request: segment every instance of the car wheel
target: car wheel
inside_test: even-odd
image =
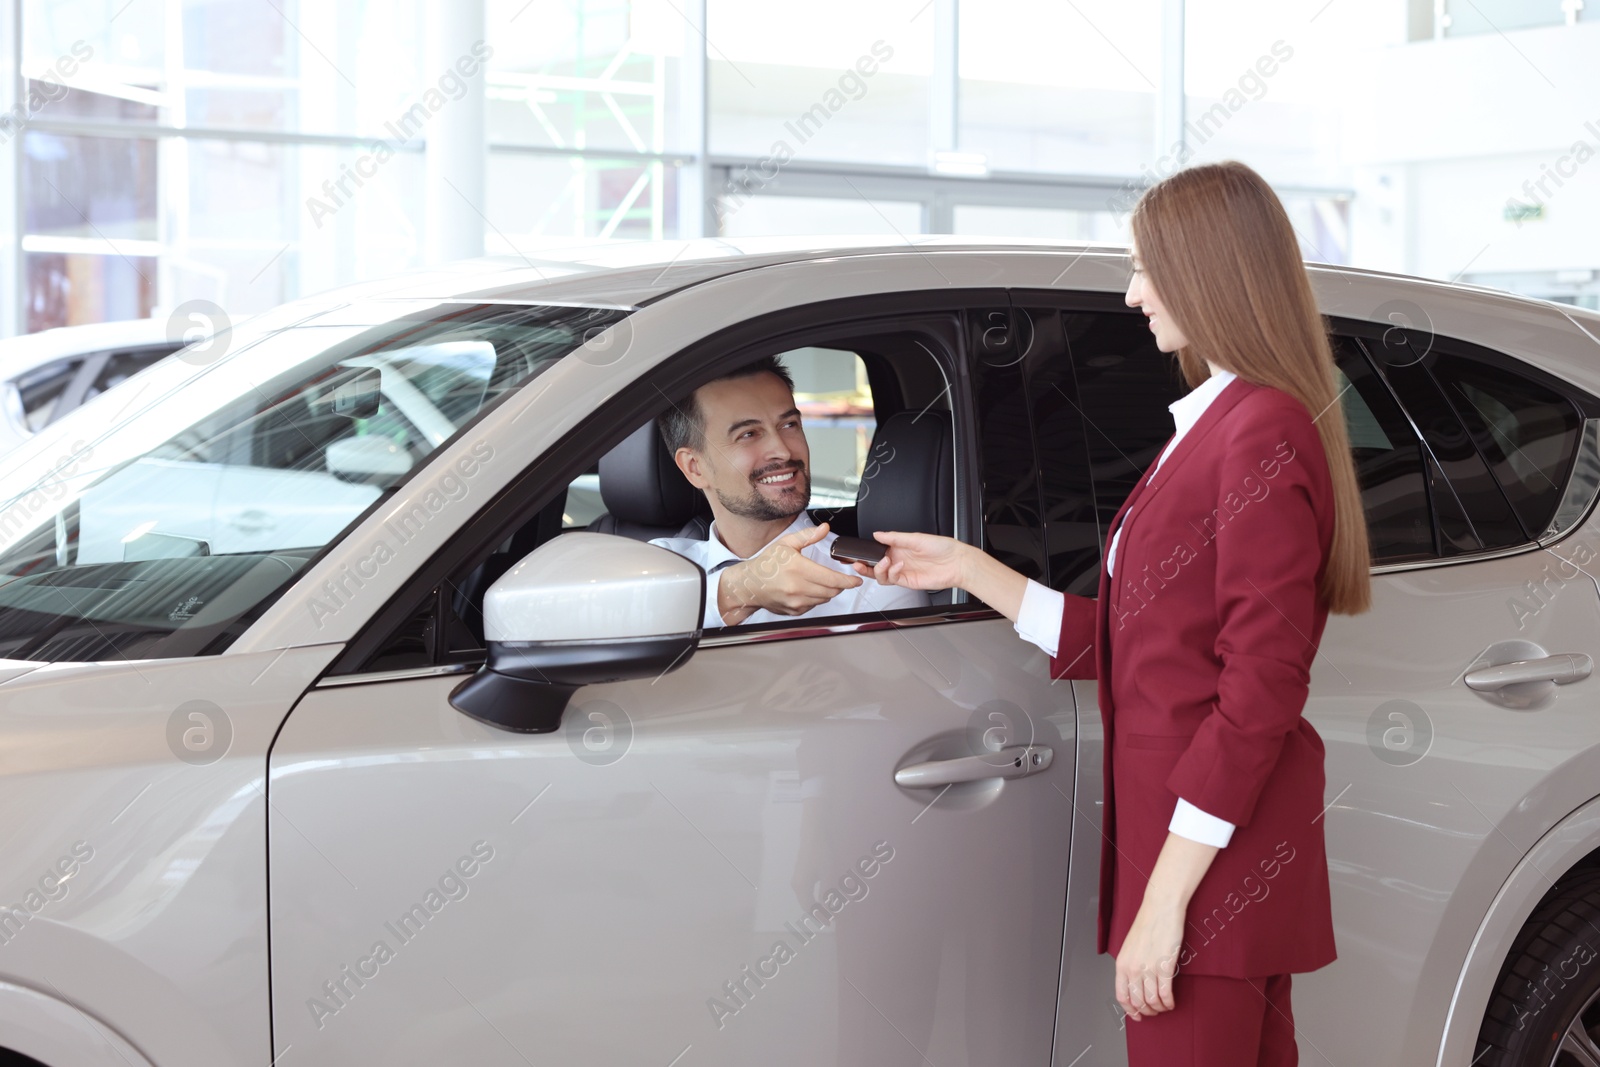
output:
[[[1600,1064],[1600,870],[1587,870],[1578,875],[1537,908],[1519,934],[1500,973],[1475,1049],[1474,1067],[1593,1067]]]

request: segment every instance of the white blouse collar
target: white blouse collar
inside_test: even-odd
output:
[[[1233,372],[1219,368],[1205,381],[1187,394],[1169,405],[1175,424],[1175,435],[1181,437],[1200,417],[1215,398],[1236,376]]]

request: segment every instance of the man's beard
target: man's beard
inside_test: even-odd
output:
[[[756,477],[765,477],[791,469],[797,470],[793,496],[788,498],[793,503],[786,503],[784,498],[774,499],[766,497],[756,484],[752,484],[749,495],[741,498],[729,495],[720,488],[716,489],[718,500],[731,514],[759,521],[772,521],[783,518],[792,518],[805,509],[809,502],[811,487],[808,469],[802,464],[796,467],[782,467],[766,470]]]

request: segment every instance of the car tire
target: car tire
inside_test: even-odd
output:
[[[1576,1067],[1600,1061],[1600,868],[1577,874],[1537,908],[1518,935],[1496,981],[1495,990],[1479,1034],[1472,1067]]]

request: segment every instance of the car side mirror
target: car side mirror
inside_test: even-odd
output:
[[[698,564],[666,549],[620,536],[587,532],[561,534],[529,554],[488,589],[484,605],[487,664],[450,694],[453,707],[472,718],[506,730],[539,733],[557,730],[572,693],[584,685],[658,676],[685,663],[700,639],[705,597],[705,573]]]

